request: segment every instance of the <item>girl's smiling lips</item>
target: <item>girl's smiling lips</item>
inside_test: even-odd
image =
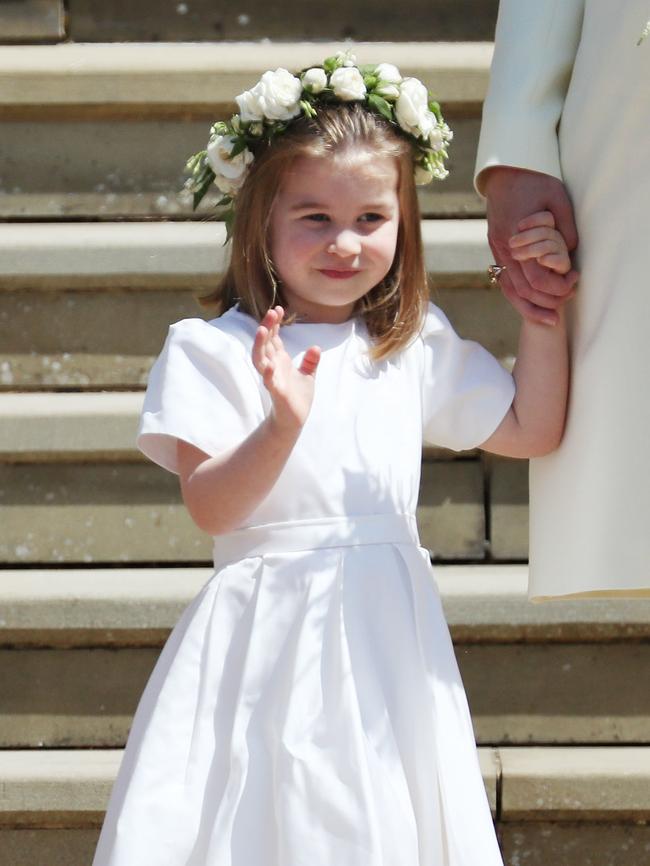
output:
[[[322,274],[329,277],[337,279],[341,279],[348,278],[357,274],[360,270],[348,269],[319,269]]]

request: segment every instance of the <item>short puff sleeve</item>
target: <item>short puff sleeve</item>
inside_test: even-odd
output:
[[[176,447],[179,438],[213,456],[241,442],[257,427],[264,417],[255,368],[249,362],[243,344],[211,323],[199,318],[189,318],[171,325],[161,352],[151,367],[135,444],[148,458],[171,472],[178,474]]]
[[[421,334],[424,349],[422,387],[423,443],[459,451],[476,447],[482,443],[496,430],[512,403],[515,392],[514,378],[491,353],[475,341],[460,339],[443,312],[430,302]]]

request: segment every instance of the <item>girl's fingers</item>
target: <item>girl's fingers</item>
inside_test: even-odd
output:
[[[273,348],[271,344],[276,323],[277,314],[273,310],[269,310],[262,319],[257,329],[254,342],[253,353],[257,355],[258,361],[265,357],[273,357]]]
[[[553,240],[544,240],[521,247],[512,250],[512,257],[518,261],[524,261],[532,259],[539,259],[544,256],[551,254],[562,254],[562,247]]]
[[[279,318],[277,308],[274,308],[270,310],[269,309],[268,313],[273,322],[271,329],[271,339],[277,335],[279,326]]]
[[[300,372],[306,375],[313,375],[319,363],[321,355],[321,348],[316,345],[308,348],[305,353],[299,369]]]
[[[552,253],[542,256],[538,259],[539,263],[556,272],[562,274],[568,273],[571,268],[570,260],[567,254],[563,253]]]
[[[284,314],[284,309],[279,305],[274,308],[268,310],[266,316],[268,316],[272,323],[270,330],[269,339],[275,349],[280,349],[284,347],[279,336],[280,324]]]
[[[509,240],[509,248],[516,249],[525,246],[529,244],[546,240],[552,240],[560,246],[565,244],[561,234],[555,230],[545,226],[543,227],[539,226],[518,233],[512,236]]]
[[[253,347],[253,353],[259,354],[261,351],[268,334],[268,329],[264,325],[260,324],[257,329],[255,335]]]
[[[258,372],[262,373],[268,361],[268,356],[266,351],[268,339],[268,330],[265,326],[260,325],[257,330],[254,341],[252,353],[252,357],[254,365]]]
[[[523,219],[518,224],[518,230],[521,231],[541,226],[555,228],[555,220],[553,214],[549,211],[540,211],[534,213]]]

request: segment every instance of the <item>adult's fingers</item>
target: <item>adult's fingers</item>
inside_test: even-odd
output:
[[[532,289],[526,282],[521,286],[517,287],[512,284],[513,288],[519,297],[537,307],[541,310],[558,310],[566,300],[566,296],[560,297]],[[501,277],[499,281],[503,284]]]
[[[577,273],[574,269],[565,274],[561,274],[554,272],[534,261],[521,261],[521,268],[525,278],[532,290],[557,297],[561,301],[570,294],[577,281]]]
[[[553,308],[548,306],[549,301],[547,296],[540,296],[544,303],[537,305],[523,294],[531,292],[530,288],[516,261],[513,267],[503,272],[499,277],[498,281],[503,294],[518,312],[527,319],[545,324],[555,324],[557,317]]]
[[[546,210],[533,213],[523,219],[519,222],[517,227],[519,231],[523,231],[529,229],[540,226],[544,226],[550,228],[555,228],[555,219],[552,212],[547,210]]]
[[[534,261],[526,261],[518,262],[513,256],[513,251],[509,244],[509,240],[503,240],[497,236],[488,235],[488,240],[496,264],[506,267],[506,273],[519,295],[526,298],[530,294],[536,291],[561,297],[567,294],[567,289],[561,276],[540,266]],[[534,298],[530,298],[535,303]]]
[[[501,285],[502,293],[520,315],[529,321],[550,326],[555,326],[560,319],[556,311],[541,308],[520,297],[510,283],[505,283]]]
[[[554,293],[541,290],[531,284],[529,277],[522,266],[525,262],[520,263],[510,255],[510,249],[506,252],[500,243],[490,241],[490,245],[495,256],[495,261],[500,265],[505,264],[506,268],[499,277],[499,285],[514,289],[518,296],[537,306],[548,309],[555,309],[561,304],[561,299],[565,293],[563,285],[556,287],[558,298],[554,298]]]

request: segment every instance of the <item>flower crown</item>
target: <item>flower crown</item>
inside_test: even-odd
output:
[[[185,165],[191,176],[184,185],[193,195],[193,210],[197,207],[213,182],[223,195],[217,206],[226,208],[223,213],[227,231],[226,244],[231,236],[236,195],[242,186],[254,157],[254,151],[261,142],[269,143],[287,129],[293,119],[300,116],[315,117],[319,106],[354,101],[363,102],[367,109],[384,117],[412,142],[414,149],[414,178],[418,185],[426,184],[435,178],[441,180],[449,175],[444,163],[448,157],[447,146],[454,135],[443,119],[439,104],[433,100],[424,84],[414,77],[403,78],[397,68],[391,64],[357,66],[355,56],[348,52],[339,52],[318,66],[308,68],[295,75],[282,68],[265,72],[254,87],[235,98],[240,110],[229,122],[218,121],[211,128],[207,149],[194,154]]]

